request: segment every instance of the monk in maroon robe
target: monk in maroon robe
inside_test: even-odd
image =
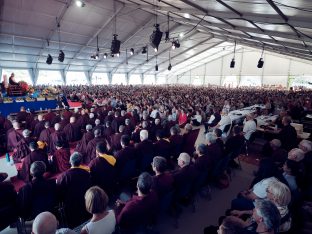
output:
[[[44,127],[45,121],[44,123],[43,117],[40,113],[38,116],[38,120],[39,122],[35,125],[33,133],[33,135],[35,138],[39,138],[40,135],[42,130],[46,127]]]
[[[113,151],[117,151],[121,149],[122,148],[120,142],[121,138],[123,134],[124,129],[124,125],[120,125],[118,130],[119,132],[112,135],[111,134],[110,140],[110,144],[112,148]]]
[[[86,154],[83,161],[84,161],[85,164],[87,164],[93,159],[96,157],[96,147],[97,143],[102,142],[104,142],[104,139],[102,138],[99,130],[95,130],[94,135],[94,139],[93,139],[88,143],[87,148]]]
[[[71,166],[69,160],[70,162],[70,152],[69,148],[64,148],[64,143],[60,141],[55,142],[56,150],[53,155],[53,161],[56,168],[56,171],[57,173],[67,171]]]
[[[45,121],[49,121],[51,124],[53,120],[56,116],[56,114],[54,112],[53,113],[51,109],[48,109],[48,113],[44,115],[44,119]]]
[[[26,121],[28,114],[26,111],[24,106],[23,105],[20,109],[20,113],[19,111],[16,116],[16,120],[21,123],[25,121]]]
[[[78,140],[80,140],[80,135],[81,133],[79,128],[76,124],[75,117],[71,117],[70,119],[70,123],[66,125],[63,131],[66,137],[66,140],[69,142],[74,142]]]
[[[46,121],[45,124],[45,129],[43,130],[42,131],[40,135],[38,140],[46,143],[48,147],[50,147],[50,138],[51,134],[55,131],[53,127],[50,126],[50,122]],[[50,150],[49,148],[47,149]]]
[[[54,129],[55,131],[51,133],[50,138],[50,142],[49,146],[50,150],[50,154],[52,154],[53,155],[56,149],[55,143],[58,141],[59,141],[63,142],[64,146],[62,147],[67,148],[69,147],[69,145],[66,139],[66,135],[64,133],[61,129],[61,125],[58,123],[57,122],[54,126]]]
[[[34,140],[30,137],[30,131],[27,129],[26,129],[21,133],[23,134],[23,138],[19,141],[16,147],[13,152],[14,152],[13,155],[14,162],[19,162],[31,152],[29,148],[29,144]]]
[[[81,140],[77,143],[76,150],[76,151],[80,153],[84,156],[86,155],[87,151],[87,146],[90,141],[94,138],[94,135],[92,131],[92,127],[91,125],[87,125],[86,127],[86,131],[83,136]]]
[[[20,178],[25,181],[27,182],[30,181],[30,167],[33,162],[38,161],[43,161],[46,165],[47,167],[47,169],[49,164],[48,157],[44,150],[38,149],[38,146],[36,142],[32,142],[29,144],[30,154],[25,157],[23,161],[21,170],[18,173]]]
[[[72,116],[73,113],[71,112],[67,109],[65,109],[63,113],[64,119],[67,119],[65,120],[69,121],[71,116]]]
[[[63,172],[57,180],[57,183],[60,199],[64,204],[64,209],[68,226],[71,228],[75,227],[81,224],[90,218],[90,214],[87,213],[85,207],[85,198],[84,200],[85,193],[91,186],[91,180],[89,170],[89,168],[81,166],[82,160],[82,156],[78,152],[74,152],[70,158],[71,167],[68,171]]]
[[[88,124],[89,119],[89,115],[85,113],[85,110],[81,110],[81,115],[78,119],[77,122],[77,126],[81,129]]]
[[[14,147],[15,149],[18,143],[23,137],[22,133],[23,129],[20,128],[20,124],[17,122],[13,122],[13,128],[10,129],[7,133],[7,148],[9,152],[13,151]]]

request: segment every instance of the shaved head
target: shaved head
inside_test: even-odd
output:
[[[32,233],[37,234],[55,234],[55,233],[57,229],[57,222],[56,218],[52,213],[48,212],[43,212],[38,215],[37,216],[34,221],[32,227]]]

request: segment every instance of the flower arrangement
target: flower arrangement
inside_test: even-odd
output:
[[[9,97],[4,97],[3,99],[3,103],[13,103],[13,99]]]
[[[15,102],[24,102],[24,99],[19,97],[15,99]]]
[[[37,101],[45,101],[45,96],[41,94],[37,97]]]
[[[27,97],[24,99],[28,102],[32,102],[36,100],[35,99],[31,97],[27,96],[29,97]]]
[[[19,81],[21,82],[18,82],[21,89],[23,93],[24,93],[28,92],[29,88],[28,84],[24,81]]]

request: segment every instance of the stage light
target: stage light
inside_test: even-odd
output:
[[[154,25],[155,29],[151,35],[150,38],[150,43],[153,48],[154,48],[155,52],[159,51],[158,50],[158,48],[162,38],[163,32],[161,32],[159,28],[159,24],[156,24]]]
[[[49,65],[51,65],[53,61],[53,59],[51,55],[49,53],[46,61],[46,63]]]
[[[114,57],[114,54],[111,54],[111,57]]]
[[[169,42],[170,38],[169,35],[169,31],[166,31],[165,34],[165,42]]]
[[[147,52],[147,47],[143,47],[142,50],[142,54],[146,54]]]
[[[158,71],[158,65],[156,63],[155,67],[155,71]]]
[[[120,58],[120,52],[119,52],[116,54],[118,58],[119,56]]]
[[[170,71],[172,68],[171,62],[170,64],[169,62],[168,70]]]
[[[107,53],[104,53],[104,57],[103,55],[104,59],[107,59],[108,55]]]
[[[235,59],[233,58],[230,64],[230,68],[234,68],[235,66]]]
[[[258,68],[262,68],[264,64],[264,62],[263,58],[260,58],[257,65]]]
[[[172,49],[179,48],[180,46],[179,40],[176,40],[172,42]]]
[[[132,47],[130,50],[130,54],[133,55],[134,55],[134,49]]]
[[[181,32],[179,35],[180,38],[183,38],[184,37],[184,33]]]
[[[76,6],[80,7],[84,7],[85,5],[85,3],[84,2],[80,0],[76,0]]]
[[[114,33],[112,42],[111,47],[111,52],[112,54],[116,54],[120,53],[120,42],[117,38],[117,36],[119,35],[115,34]]]
[[[63,51],[61,49],[58,57],[58,61],[61,62],[63,62],[65,58],[65,55]]]

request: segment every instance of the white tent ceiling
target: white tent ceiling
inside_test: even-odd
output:
[[[211,55],[218,56],[218,46],[227,41],[227,46],[235,41],[240,45],[259,48],[264,46],[265,50],[312,61],[312,0],[306,0],[211,0],[120,0],[116,1],[112,0],[84,0],[86,5],[82,8],[77,7],[74,0],[0,0],[0,67],[21,68],[70,70],[96,72],[155,74],[156,54],[149,46],[148,62],[145,55],[141,54],[142,47],[148,44],[150,35],[154,29],[155,17],[157,13],[161,31],[166,32],[168,27],[167,20],[168,12],[170,17],[170,37],[178,38],[180,33],[186,34],[183,38],[179,38],[182,47],[171,51],[171,43],[166,43],[162,39],[157,56],[157,62],[160,68],[157,74],[167,74],[168,59],[170,50],[172,66],[183,66],[183,62],[191,60],[195,66],[199,60]],[[114,29],[114,16],[116,16],[116,31],[121,42],[121,56],[107,59],[102,58],[104,53],[109,53]],[[65,52],[65,60],[62,64],[57,59],[59,50],[57,21],[60,23],[60,48]],[[94,60],[89,57],[95,53],[97,35],[99,39],[100,60]],[[52,65],[47,65],[46,60],[48,53],[52,55],[54,59]],[[134,48],[136,54],[130,57],[129,48]],[[129,53],[126,60],[126,49]],[[202,53],[207,50],[207,54]]]

